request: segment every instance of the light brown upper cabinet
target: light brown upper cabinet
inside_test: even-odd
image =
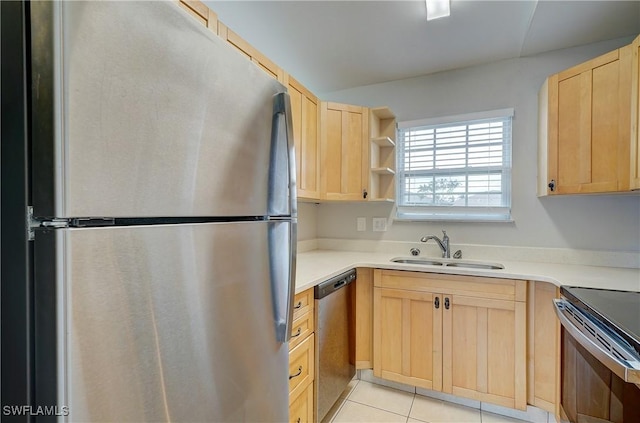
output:
[[[221,22],[218,22],[218,35],[238,50],[258,66],[269,75],[281,82],[284,83],[284,71],[268,58]]]
[[[367,108],[358,106],[328,102],[321,102],[321,113],[320,117],[321,127],[321,195],[324,200],[363,201],[367,199],[368,193],[369,154],[368,131],[369,112]]]
[[[291,100],[292,120],[296,153],[297,194],[299,199],[306,200],[320,200],[319,135],[319,128],[318,123],[320,111],[317,97],[291,76],[287,74],[285,78]]]
[[[631,100],[632,46],[630,45],[613,51],[549,77],[541,89],[539,97],[540,105],[539,186],[538,195],[617,192],[630,190],[631,148]]]
[[[197,0],[179,0],[178,2],[180,6],[190,14],[195,19],[203,25],[211,30],[212,32],[217,34],[218,30],[218,21],[216,13],[211,10],[202,2]]]
[[[632,69],[631,92],[632,97],[631,108],[631,118],[632,122],[631,137],[632,140],[630,153],[631,157],[631,180],[630,184],[632,189],[640,189],[640,35],[632,42]]]

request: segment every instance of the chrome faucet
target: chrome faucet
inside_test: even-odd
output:
[[[421,238],[421,242],[426,242],[431,239],[435,240],[441,249],[443,258],[450,258],[450,247],[449,238],[444,229],[443,232],[443,237],[441,241],[438,237],[434,235],[423,237]]]

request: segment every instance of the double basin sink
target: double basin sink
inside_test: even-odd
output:
[[[390,262],[407,264],[426,265],[434,266],[453,267],[475,269],[480,269],[493,270],[504,269],[504,266],[498,263],[492,263],[469,261],[451,260],[443,259],[441,260],[425,258],[424,259],[415,257],[408,258],[404,257],[392,258]]]

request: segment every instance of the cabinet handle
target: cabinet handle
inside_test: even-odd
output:
[[[434,304],[436,309],[439,309],[440,303],[439,297],[435,297],[435,299]]]
[[[301,329],[299,326],[298,329],[296,333],[291,335],[291,338],[293,338],[297,337],[301,335]]]
[[[445,309],[447,309],[447,311],[450,307],[450,301],[448,297],[445,297]]]
[[[298,371],[297,373],[293,375],[289,375],[289,380],[290,380],[301,375],[303,367],[301,366],[298,367]]]
[[[551,192],[555,191],[555,180],[552,179],[548,185],[549,188]]]
[[[301,423],[301,418],[299,417],[296,421],[296,423]]]
[[[296,309],[300,309],[302,306],[302,302],[300,301],[292,308]]]
[[[363,192],[363,198],[366,199],[368,195],[368,193],[366,189],[364,189]]]

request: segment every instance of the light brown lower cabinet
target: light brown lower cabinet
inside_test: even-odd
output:
[[[435,301],[438,295],[433,293],[374,287],[374,375],[385,379],[433,390],[442,391],[442,309],[435,309]]]
[[[293,423],[312,423],[314,410],[313,409],[314,391],[313,393],[313,383],[310,383],[304,390],[300,392],[298,396],[290,400],[289,411],[290,409],[290,414],[289,421]]]
[[[296,295],[294,299],[294,310],[293,321],[289,346],[289,418],[292,423],[313,422],[314,414],[314,392],[313,383],[315,375],[315,338],[313,289],[309,289]]]
[[[374,273],[373,368],[375,376],[399,382],[522,410],[526,409],[526,281],[465,276],[384,270],[376,269]]]
[[[355,315],[355,363],[356,369],[371,369],[373,366],[373,269],[369,268],[358,268],[354,302]]]
[[[560,297],[559,288],[552,284],[545,282],[531,281],[528,286],[527,313],[527,336],[528,376],[527,403],[553,413],[559,416],[560,388],[560,324],[554,310],[553,299]]]
[[[472,297],[444,294],[445,309],[443,313],[443,350],[443,392],[522,410],[526,409],[526,303],[513,300],[502,300],[485,297]],[[445,308],[448,301],[451,309]]]

